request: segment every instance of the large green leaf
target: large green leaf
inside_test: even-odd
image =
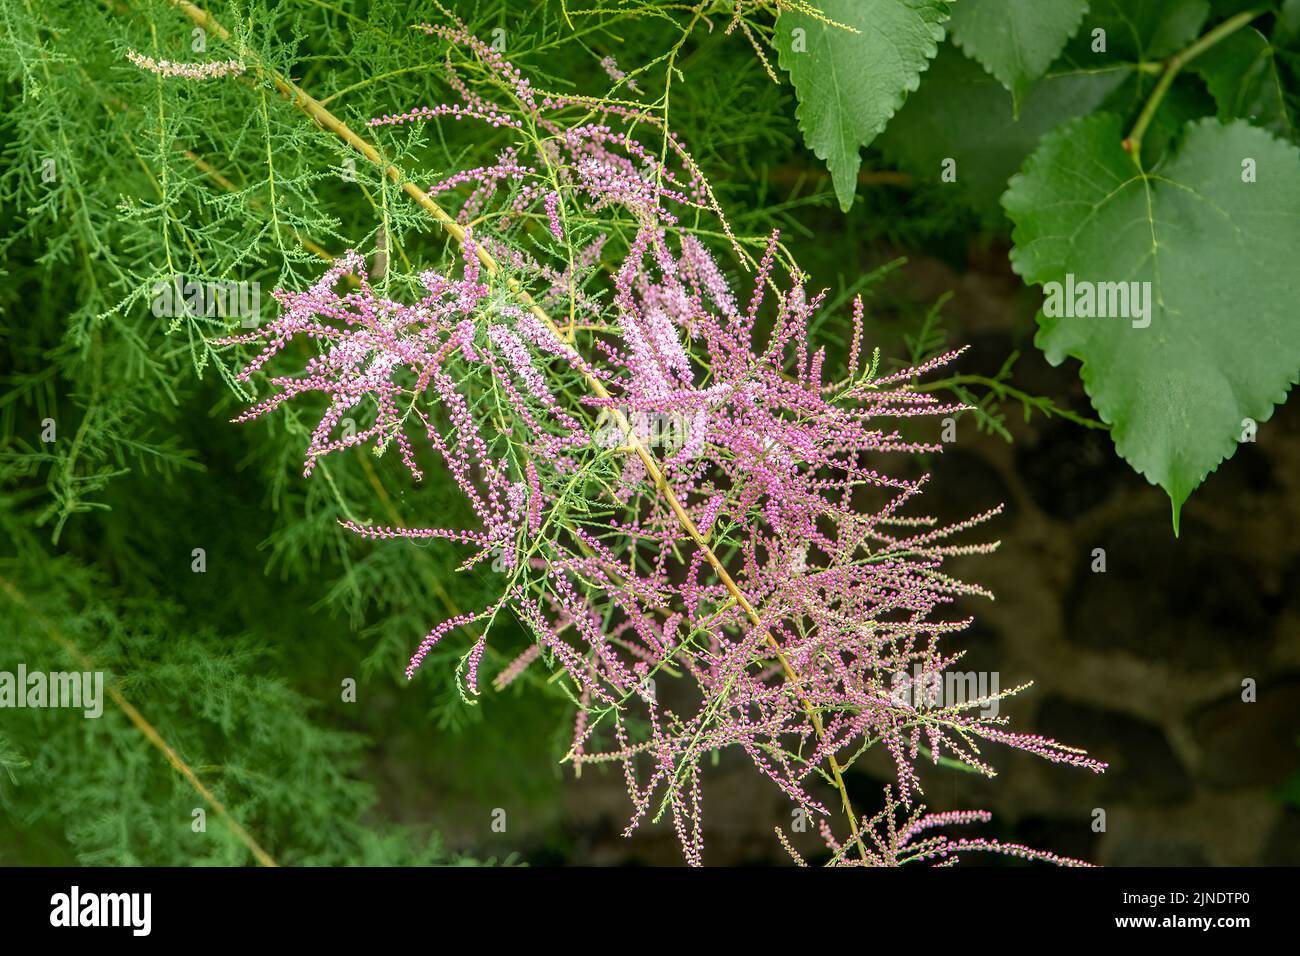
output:
[[[1191,68],[1202,76],[1217,105],[1219,118],[1225,120],[1236,118],[1248,119],[1290,139],[1295,133],[1293,120],[1286,98],[1285,84],[1273,47],[1265,36],[1254,28],[1246,28],[1227,37],[1192,61]]]
[[[1118,452],[1149,480],[1164,487],[1172,501],[1175,532],[1180,509],[1191,491],[1232,452],[1252,421],[1264,422],[1300,376],[1300,333],[1296,321],[1300,279],[1293,257],[1300,244],[1300,150],[1249,124],[1206,119],[1189,125],[1177,154],[1153,171],[1142,171],[1120,144],[1125,134],[1119,116],[1103,113],[1076,120],[1047,137],[1012,182],[1002,202],[1014,223],[1012,266],[1030,284],[1064,283],[1071,274],[1076,282],[1150,282],[1150,318],[1146,328],[1124,318],[1051,317],[1040,310],[1037,343],[1055,365],[1071,355],[1082,362],[1081,376],[1097,412],[1110,424]],[[1258,181],[1243,182],[1246,161],[1253,162]]]
[[[1013,96],[1013,108],[1017,113],[1024,96],[1062,51],[1068,39],[1076,32],[1088,7],[1088,0],[961,0],[953,9],[950,29],[956,44],[1002,83]]]
[[[1035,85],[1023,101],[1017,118],[1013,113],[1011,96],[997,81],[950,44],[945,44],[924,77],[919,90],[910,96],[876,143],[886,154],[919,179],[940,183],[944,160],[954,160],[956,179],[952,187],[990,226],[1006,222],[999,201],[1009,179],[1039,143],[1042,136],[1065,121],[1094,110],[1129,75],[1126,67],[1060,76],[1048,76]]]
[[[902,103],[907,93],[917,88],[921,72],[925,70],[944,36],[943,23],[949,13],[947,0],[818,0],[817,5],[834,25],[806,13],[788,9],[778,18],[775,41],[781,67],[789,73],[799,101],[796,116],[810,149],[828,165],[841,207],[847,212],[855,196],[861,149],[877,136]]]

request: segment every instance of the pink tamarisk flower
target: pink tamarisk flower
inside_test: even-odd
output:
[[[626,73],[620,69],[614,56],[608,55],[599,61],[602,68],[614,83],[625,83],[628,89],[634,92],[640,92],[635,79],[630,79]]]
[[[128,60],[140,69],[168,78],[178,78],[198,81],[219,78],[239,76],[247,70],[243,62],[235,59],[202,63],[175,62],[167,60],[157,60],[132,50],[127,53]]]
[[[558,211],[560,195],[555,192],[551,192],[546,195],[544,203],[550,231],[555,238],[562,241],[564,237]]]
[[[940,866],[954,866],[965,852],[982,852],[1069,867],[1089,867],[1087,862],[1015,844],[986,838],[952,838],[944,834],[928,832],[939,828],[989,822],[993,815],[983,810],[927,813],[924,805],[909,806],[894,798],[891,788],[885,787],[884,808],[873,817],[863,819],[860,829],[865,838],[865,848],[862,856],[854,857],[849,846],[840,842],[823,821],[820,828],[823,841],[832,854],[831,866],[899,866],[909,863],[930,862]],[[779,840],[797,864],[803,867],[807,864],[780,828],[776,829]]]
[[[725,234],[734,241],[731,230],[695,162],[672,132],[663,131],[670,162],[661,161],[659,146],[646,146],[630,134],[634,128],[662,128],[662,119],[637,107],[566,94],[541,93],[498,51],[471,34],[458,19],[451,25],[422,25],[423,31],[450,44],[444,72],[462,102],[418,106],[401,113],[387,114],[369,120],[372,127],[397,126],[446,118],[478,120],[492,127],[523,131],[528,124],[547,134],[545,145],[531,144],[535,159],[525,164],[514,147],[504,150],[494,164],[455,173],[431,185],[429,195],[438,197],[472,185],[456,214],[462,224],[473,220],[505,183],[521,186],[512,211],[518,214],[540,201],[549,230],[556,241],[564,241],[555,207],[561,199],[552,187],[553,175],[572,202],[582,196],[589,212],[617,206],[629,210],[644,222],[676,222],[675,205],[708,210],[720,220]],[[494,101],[468,84],[450,55],[453,48],[463,51],[492,78],[490,93],[509,102]],[[581,120],[568,121],[569,114]]]
[[[493,165],[443,178],[435,193],[473,187],[462,208],[502,211],[489,238],[465,232],[459,270],[425,271],[406,300],[381,295],[371,284],[361,255],[348,252],[305,292],[276,291],[281,314],[263,329],[221,342],[255,349],[241,380],[291,359],[290,342],[306,339],[318,353],[266,381],[276,392],[237,418],[247,421],[315,393],[325,406],[306,448],[306,474],[320,457],[365,444],[396,451],[416,481],[438,460],[476,516],[472,529],[346,526],[375,541],[446,540],[469,550],[464,567],[499,558],[505,581],[490,606],[440,622],[419,643],[405,672],[410,678],[443,641],[467,642],[457,681],[476,696],[494,622],[514,616],[532,636],[535,646],[492,679],[503,687],[540,661],[579,705],[567,761],[620,764],[632,802],[628,833],[647,821],[670,820],[689,864],[703,861],[703,765],[717,750],[737,750],[795,806],[821,822],[834,862],[883,866],[917,859],[948,863],[963,851],[988,851],[1065,864],[1075,861],[989,840],[942,838],[935,829],[986,820],[984,813],[923,815],[921,764],[949,759],[992,776],[982,744],[1000,744],[1094,773],[1106,765],[1075,748],[1009,730],[994,706],[1023,687],[952,700],[926,690],[960,660],[949,641],[970,622],[951,613],[958,597],[988,592],[946,573],[948,559],[994,550],[968,536],[1000,508],[945,526],[922,510],[925,478],[896,477],[885,470],[888,456],[943,451],[922,437],[921,421],[964,410],[918,387],[918,380],[959,353],[885,375],[863,354],[863,304],[855,300],[845,374],[809,332],[826,302],[793,267],[781,277],[779,236],[770,236],[743,298],[700,238],[680,226],[678,211],[710,209],[711,195],[684,149],[669,140],[674,170],[613,126],[634,114],[538,92],[498,53],[457,26],[427,29],[470,54],[512,102],[494,105],[448,67],[463,110],[401,113],[401,117],[497,117],[520,137]],[[873,746],[890,755],[897,777],[879,814],[861,818],[851,808],[841,775]],[[619,221],[613,238],[566,235],[553,215],[559,204]],[[567,327],[522,292],[531,286],[547,306],[584,319]],[[522,237],[529,229],[553,246],[525,255]],[[836,836],[828,819],[843,807],[850,832]],[[549,147],[529,142],[530,129],[545,129]],[[684,690],[660,693],[670,679]],[[602,421],[617,438],[602,441]]]

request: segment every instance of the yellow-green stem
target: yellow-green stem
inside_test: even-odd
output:
[[[1129,151],[1140,166],[1141,158],[1140,152],[1142,139],[1164,97],[1177,75],[1185,65],[1205,51],[1259,16],[1262,12],[1257,10],[1240,13],[1226,20],[1199,38],[1183,50],[1173,55],[1165,62],[1164,69],[1157,83],[1124,143],[1125,149]]]

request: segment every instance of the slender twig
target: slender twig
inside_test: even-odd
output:
[[[1240,13],[1226,20],[1165,61],[1164,70],[1123,145],[1140,164],[1140,151],[1142,139],[1158,108],[1176,76],[1187,63],[1228,36],[1260,16],[1263,11],[1253,10]]]
[[[1029,409],[1037,409],[1048,419],[1054,415],[1078,425],[1092,429],[1109,430],[1110,426],[1102,421],[1079,414],[1055,404],[1048,398],[1039,398],[1006,383],[1003,379],[975,374],[956,374],[945,378],[933,380],[916,386],[918,392],[929,392],[952,389],[964,385],[979,385],[987,388],[1001,400],[1009,399],[1019,401],[1028,414]]]
[[[209,790],[149,721],[110,683],[107,687],[108,695],[153,747],[159,750],[169,763],[212,808],[227,825],[235,836],[247,847],[259,864],[266,867],[278,867],[277,862],[231,814],[222,802]],[[56,643],[63,647],[86,671],[96,671],[95,664],[74,642],[65,636],[36,609],[32,606],[23,593],[9,581],[0,576],[0,587],[36,621]]]

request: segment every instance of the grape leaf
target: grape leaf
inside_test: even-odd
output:
[[[1240,118],[1251,120],[1289,139],[1295,134],[1293,119],[1286,101],[1285,88],[1272,45],[1257,29],[1247,28],[1230,35],[1192,61],[1190,69],[1202,76],[1216,103],[1220,120]]]
[[[1210,14],[1209,0],[1092,0],[1081,30],[1069,47],[1070,56],[1080,65],[1095,64],[1098,57],[1116,58],[1133,62],[1148,62],[1166,57],[1184,48],[1197,37]],[[1095,49],[1094,30],[1105,30],[1105,53]]]
[[[1224,18],[1253,9],[1259,13],[1271,12],[1277,8],[1279,0],[1210,0],[1213,14],[1216,18]]]
[[[924,77],[919,90],[910,96],[876,143],[887,155],[922,181],[939,182],[944,159],[955,160],[956,187],[962,199],[989,225],[1005,223],[999,200],[1009,180],[1045,134],[1063,122],[1096,109],[1125,79],[1127,67],[1092,73],[1046,77],[1034,86],[1022,103],[1018,120],[1013,116],[1011,96],[1001,84],[951,45],[945,43]]]
[[[1274,28],[1271,35],[1272,42],[1279,47],[1287,47],[1293,44],[1300,36],[1300,0],[1284,0],[1276,18]]]
[[[1300,275],[1293,267],[1294,248],[1300,247],[1300,150],[1245,122],[1207,119],[1188,125],[1179,150],[1154,171],[1142,171],[1122,146],[1122,118],[1101,112],[1075,121],[1048,135],[1012,182],[1002,202],[1014,223],[1012,266],[1030,285],[1068,282],[1150,282],[1149,325],[1140,328],[1126,318],[1051,317],[1040,309],[1036,342],[1054,365],[1071,356],[1082,361],[1081,377],[1098,414],[1111,425],[1118,453],[1171,498],[1175,534],[1180,510],[1192,490],[1233,451],[1252,421],[1264,422],[1300,377],[1300,337],[1295,328],[1295,304],[1300,298]],[[1247,159],[1254,162],[1258,182],[1244,182]]]
[[[1033,85],[1056,59],[1069,39],[1077,30],[1088,7],[1088,0],[963,0],[953,8],[950,28],[956,45],[985,68],[1012,94],[1014,112],[1018,115],[1020,103]]]
[[[860,163],[860,150],[877,136],[902,103],[907,93],[917,88],[921,72],[925,70],[943,38],[948,9],[947,0],[818,0],[817,6],[834,25],[798,9],[786,8],[778,18],[775,40],[781,67],[789,73],[799,102],[795,114],[809,147],[828,165],[841,207],[846,212],[854,200]]]

